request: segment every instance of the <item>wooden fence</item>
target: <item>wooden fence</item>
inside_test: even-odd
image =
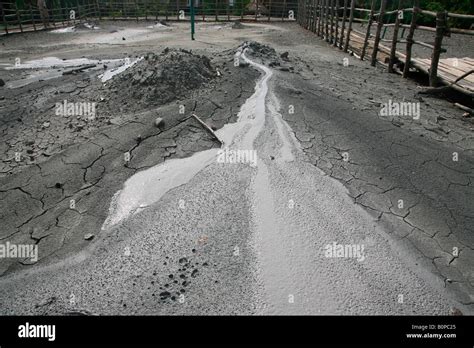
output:
[[[99,19],[123,20],[127,19],[144,20],[159,20],[174,21],[189,20],[189,0],[124,0],[118,1],[88,0],[72,0],[73,6],[49,7],[42,15],[42,11],[35,5],[30,4],[20,9],[13,0],[0,2],[0,13],[2,17],[0,24],[1,33],[6,34],[68,26],[84,20]],[[219,21],[244,20],[267,21],[275,20],[282,21],[296,21],[297,0],[241,0],[194,0],[196,21]]]
[[[382,0],[379,9],[375,8],[376,0],[371,0],[371,8],[356,8],[356,0],[298,0],[298,6],[299,10],[298,23],[305,28],[313,32],[329,43],[347,52],[350,50],[364,60],[370,48],[370,64],[375,67],[376,62],[387,64],[389,72],[394,72],[394,65],[398,63],[403,68],[402,77],[406,78],[412,67],[428,74],[430,86],[435,86],[440,82],[447,84],[451,87],[469,95],[473,95],[474,89],[474,59],[467,57],[440,59],[441,54],[447,51],[443,46],[443,40],[452,33],[470,36],[474,35],[474,30],[454,28],[449,27],[448,18],[459,18],[474,22],[474,16],[470,15],[442,12],[436,12],[424,10],[419,7],[419,0],[414,0],[412,8],[401,8],[402,1],[398,0],[398,8],[387,12],[387,0]],[[431,59],[414,58],[412,54],[413,45],[419,45],[432,50]],[[420,14],[434,17],[436,21],[436,27],[423,26],[416,23]],[[433,36],[433,44],[414,39],[416,30],[430,32]],[[354,28],[355,21],[365,23],[366,27],[364,32]],[[393,27],[393,34],[391,39],[384,39],[385,32],[389,27]],[[405,53],[397,50],[397,44],[406,44]],[[402,23],[407,13],[411,14],[410,23]],[[370,31],[375,25],[375,35]],[[405,30],[409,31],[404,40]],[[393,23],[389,22],[390,18],[394,18]]]

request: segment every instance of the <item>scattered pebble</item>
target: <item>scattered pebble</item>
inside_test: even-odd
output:
[[[84,238],[86,240],[92,240],[94,237],[95,236],[91,233],[89,233],[85,235]]]
[[[163,119],[160,117],[159,117],[155,119],[154,125],[159,128],[160,127],[163,125]]]

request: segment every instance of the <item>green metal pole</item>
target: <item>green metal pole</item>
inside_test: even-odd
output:
[[[191,26],[191,39],[194,40],[195,40],[194,36],[195,32],[195,17],[194,4],[194,0],[190,0],[190,8]]]

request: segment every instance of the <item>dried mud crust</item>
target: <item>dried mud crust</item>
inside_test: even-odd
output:
[[[251,86],[247,78],[253,79],[258,73],[251,69],[242,69],[232,65],[233,52],[220,53],[213,56],[213,62],[207,57],[182,50],[172,50],[166,49],[160,54],[150,53],[132,67],[103,84],[97,76],[108,68],[105,63],[97,65],[99,69],[86,70],[77,74],[63,75],[61,78],[36,82],[20,88],[12,89],[2,88],[3,98],[0,102],[0,131],[4,140],[0,145],[0,177],[15,173],[25,166],[39,164],[73,144],[86,141],[102,129],[133,120],[140,121],[140,114],[168,103],[176,101],[176,107],[169,116],[181,118],[183,114],[195,109],[197,101],[206,101],[213,105],[212,120],[213,126],[219,127],[234,117],[237,111],[234,106],[233,115],[228,114],[225,120],[220,121],[217,114],[226,109],[227,102],[242,95],[242,85]],[[96,115],[93,119],[82,116],[63,116],[55,114],[55,103],[64,103],[65,99],[69,103],[95,103]],[[155,117],[162,117],[166,119],[168,115],[157,112]],[[21,154],[21,162],[14,159],[17,153]],[[178,105],[184,105],[187,107],[180,110]],[[199,116],[205,119],[209,116],[205,114]],[[217,69],[221,70],[217,78]]]
[[[106,98],[114,94],[114,87],[104,86],[98,82],[96,71],[64,76],[58,79],[34,83],[23,88],[8,91],[8,113],[2,112],[3,152],[2,157],[3,175],[0,179],[0,220],[2,224],[0,241],[21,244],[38,244],[40,264],[58,261],[71,254],[75,254],[97,238],[108,211],[110,200],[128,178],[138,171],[152,166],[171,158],[187,157],[198,151],[220,146],[214,137],[198,122],[189,116],[194,112],[211,127],[217,129],[230,122],[234,122],[240,106],[253,92],[255,80],[260,75],[255,69],[233,66],[233,50],[215,53],[212,62],[207,58],[182,51],[167,50],[160,55],[149,54],[150,61],[168,59],[167,66],[179,66],[180,59],[196,62],[171,83],[176,89],[180,85],[194,93],[185,99],[157,96],[154,106],[137,100],[137,105],[130,105],[135,99],[122,96],[124,112],[113,112],[107,106]],[[90,120],[85,117],[67,117],[54,115],[54,103],[65,99],[71,102],[94,101],[98,103],[96,119]],[[3,259],[0,263],[0,275],[31,266],[31,260]],[[158,90],[163,79],[168,82],[175,75],[171,74],[164,78],[157,73],[154,80],[140,85],[139,81],[129,89],[148,88],[156,82]],[[192,74],[194,68],[203,72],[194,82],[186,83],[186,74]],[[25,154],[19,163],[14,160],[15,151]],[[163,121],[159,128],[155,126],[156,117],[161,117]],[[135,71],[144,70],[145,65],[137,65]],[[130,161],[125,160],[125,153],[130,153]],[[212,76],[217,68],[221,76]],[[99,89],[111,94],[96,93]]]

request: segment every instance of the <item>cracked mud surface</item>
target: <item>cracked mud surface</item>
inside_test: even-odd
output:
[[[279,54],[288,50],[290,59],[272,63],[276,76],[271,85],[280,100],[283,117],[300,143],[307,161],[346,186],[354,202],[371,214],[374,220],[405,252],[408,266],[424,279],[434,274],[437,288],[455,299],[464,313],[472,313],[474,290],[474,201],[473,197],[474,141],[473,124],[445,100],[418,95],[416,83],[371,67],[332,48],[297,25],[249,25],[244,29],[224,33],[208,25],[201,30],[201,42],[189,43],[186,30],[178,25],[172,30],[180,36],[171,43],[169,33],[151,33],[150,38],[131,36],[136,48],[119,41],[107,45],[99,41],[85,44],[84,36],[76,33],[70,41],[57,42],[47,33],[38,33],[47,43],[36,52],[49,57],[48,49],[55,49],[65,58],[76,58],[82,55],[95,59],[139,57],[150,51],[157,53],[170,46],[191,48],[211,57],[211,63],[223,73],[203,90],[194,92],[191,98],[181,98],[165,105],[143,110],[134,105],[121,110],[115,101],[95,121],[73,120],[73,127],[63,118],[51,119],[51,108],[57,100],[79,98],[101,102],[97,89],[88,89],[98,71],[85,71],[7,91],[0,101],[3,158],[0,182],[1,214],[0,241],[39,244],[41,260],[33,266],[29,260],[0,261],[3,282],[0,298],[8,299],[20,283],[27,289],[15,297],[15,304],[3,309],[2,314],[69,314],[80,313],[164,314],[255,313],[258,294],[248,284],[257,282],[250,266],[256,257],[243,246],[239,262],[231,255],[236,245],[248,245],[244,241],[250,238],[249,209],[245,191],[249,184],[250,169],[244,167],[237,176],[231,168],[210,187],[199,186],[199,178],[213,175],[212,171],[204,171],[194,181],[198,195],[190,195],[183,186],[163,197],[151,210],[127,222],[109,234],[101,235],[100,227],[106,218],[111,198],[134,173],[172,158],[183,158],[202,150],[219,147],[219,143],[189,113],[194,112],[215,130],[234,120],[243,101],[252,94],[258,72],[249,67],[234,67],[232,58],[237,45],[249,36],[271,45]],[[416,121],[406,117],[383,117],[379,115],[380,105],[389,99],[421,102],[421,119]],[[26,41],[19,41],[1,59],[11,63],[19,51],[26,55]],[[61,283],[67,290],[58,295],[45,291],[42,278]],[[76,275],[65,280],[55,273],[55,267],[65,267]],[[118,298],[111,298],[109,289],[120,288],[125,278],[128,285]],[[185,197],[187,208],[180,213],[174,197]],[[172,220],[196,221],[195,226],[185,225],[178,229]],[[87,260],[81,266],[69,265],[68,257]],[[17,78],[18,71],[3,71],[6,81]],[[165,119],[163,128],[153,126],[156,116]],[[80,305],[71,305],[68,293],[74,293]],[[143,248],[137,251],[130,242],[139,232],[140,237],[134,241]],[[100,268],[89,268],[89,258],[99,262]],[[73,43],[82,54],[72,53],[67,48]],[[15,151],[24,154],[22,161],[15,162]],[[351,59],[348,68],[342,65],[343,57]],[[179,303],[179,294],[186,294],[186,303]],[[139,217],[156,222],[152,228]],[[123,156],[128,151],[132,160],[126,163]],[[159,304],[150,309],[147,303],[156,300]],[[452,161],[453,151],[459,154],[458,162]],[[89,233],[95,235],[91,242],[83,237]],[[105,277],[103,283],[97,282],[95,274]],[[117,266],[109,262],[117,262],[122,265],[117,276]],[[184,105],[186,112],[179,114],[179,105]],[[236,178],[231,182],[226,181],[226,174]],[[122,250],[131,246],[130,257]],[[294,113],[288,113],[288,105],[294,106]],[[95,285],[89,288],[80,285],[90,282]],[[453,256],[454,246],[460,251]],[[70,208],[72,198],[76,208]]]
[[[2,228],[0,234],[0,240],[18,244],[25,243],[35,243],[40,247],[39,264],[58,261],[70,252],[76,252],[89,243],[83,237],[90,233],[96,236],[107,215],[111,198],[125,180],[139,170],[150,167],[167,159],[185,157],[197,151],[219,146],[218,142],[190,114],[195,113],[211,127],[215,129],[234,120],[240,105],[251,92],[258,73],[251,69],[243,69],[233,65],[233,52],[216,53],[211,65],[222,70],[220,77],[215,77],[205,88],[198,90],[190,88],[190,97],[183,100],[166,98],[162,107],[158,95],[155,99],[157,103],[136,103],[120,111],[118,101],[99,101],[105,97],[114,97],[114,92],[120,85],[120,79],[110,88],[103,86],[97,77],[98,71],[86,71],[56,79],[34,83],[20,88],[2,91],[4,95],[2,112],[3,148],[4,152],[2,156],[3,172],[0,182]],[[63,100],[74,101],[89,101],[98,103],[97,116],[92,120],[85,117],[63,117],[54,114],[54,104]],[[27,265],[29,261],[1,260],[0,273],[6,274]],[[159,128],[154,125],[156,117],[163,118],[164,125]],[[21,152],[21,161],[16,161],[14,155]],[[130,153],[130,160],[125,162],[125,153]]]
[[[348,56],[336,50],[336,60],[329,61],[330,48],[316,38],[314,42],[323,54],[304,54],[304,68],[296,80],[283,75],[276,88],[286,105],[295,105],[295,114],[284,113],[284,118],[290,125],[312,163],[347,186],[354,201],[367,209],[407,250],[414,249],[416,267],[426,267],[438,276],[444,288],[453,293],[460,302],[472,308],[474,291],[473,254],[474,232],[472,228],[474,208],[474,136],[472,123],[462,117],[460,112],[452,107],[444,100],[418,96],[416,83],[409,81],[404,81],[398,76],[368,68],[367,64],[351,57],[348,68],[343,66],[342,59]],[[409,117],[379,116],[380,104],[390,100],[421,102],[421,120],[414,120]],[[453,161],[453,153],[457,153],[463,160]],[[295,54],[303,50],[299,47],[293,47]],[[403,200],[403,206],[399,208],[399,200]],[[453,248],[457,248],[458,253],[453,253]]]

